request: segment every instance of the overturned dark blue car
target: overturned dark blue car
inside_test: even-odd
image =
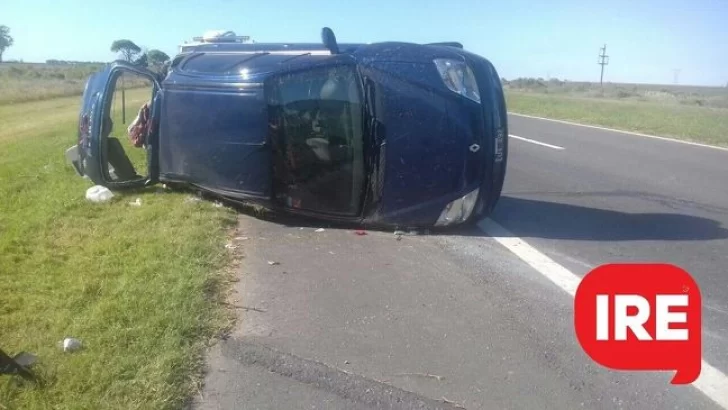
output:
[[[477,221],[491,213],[501,194],[509,149],[506,106],[498,72],[487,59],[464,50],[460,43],[415,44],[396,42],[369,44],[338,44],[331,29],[322,29],[322,44],[272,44],[240,42],[237,36],[225,36],[183,48],[161,73],[119,61],[110,64],[89,79],[82,100],[77,143],[65,154],[78,173],[114,191],[159,183],[201,190],[234,201],[259,204],[267,208],[329,220],[348,221],[364,225],[412,228],[455,225]]]

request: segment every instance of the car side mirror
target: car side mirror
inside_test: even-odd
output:
[[[325,47],[330,50],[332,54],[338,54],[339,52],[338,44],[333,30],[328,27],[324,27],[321,33],[322,41]]]

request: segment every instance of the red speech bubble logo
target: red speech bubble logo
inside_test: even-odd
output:
[[[574,302],[576,335],[583,349],[597,363],[615,370],[676,370],[671,384],[689,384],[696,380],[701,371],[701,296],[697,284],[688,272],[669,264],[607,264],[596,268],[584,277],[577,289]]]

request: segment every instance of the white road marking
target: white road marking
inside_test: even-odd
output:
[[[573,297],[581,279],[573,273],[513,234],[496,222],[490,219],[484,219],[477,224],[480,229],[538,271],[540,273],[564,291]],[[724,409],[728,410],[728,376],[702,359],[702,368],[700,376],[692,385]]]
[[[510,134],[509,133],[509,137],[527,142],[559,150],[564,150],[565,148],[558,146],[526,138]]]
[[[603,127],[578,123],[569,121],[553,119],[509,112],[511,115],[560,123],[570,125],[602,130],[624,134],[656,139],[671,142],[718,150],[724,151],[728,151],[728,148],[724,147],[682,140],[666,137],[652,135]]]

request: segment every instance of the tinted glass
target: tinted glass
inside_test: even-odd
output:
[[[272,126],[274,130],[276,191],[278,199],[290,207],[351,215],[358,212],[364,177],[362,143],[362,106],[358,78],[352,67],[340,66],[316,69],[273,79],[268,88],[268,94]]]
[[[182,67],[183,70],[188,72],[205,73],[230,74],[238,74],[240,70],[240,65],[246,61],[260,55],[252,54],[203,54],[190,58]]]

